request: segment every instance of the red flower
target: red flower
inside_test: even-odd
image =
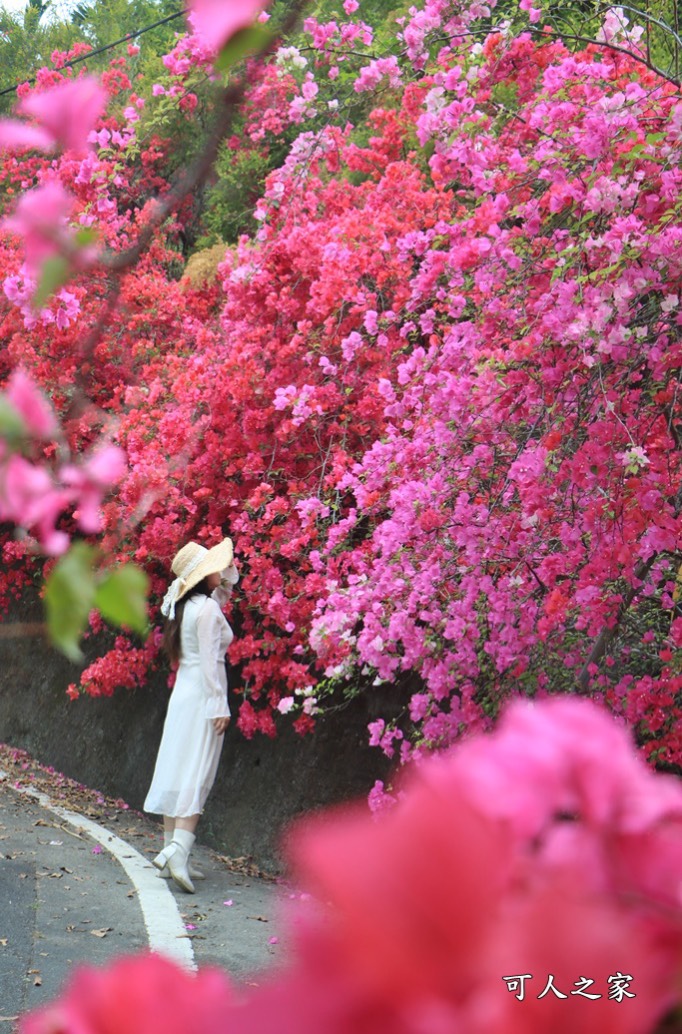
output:
[[[123,958],[105,970],[86,968],[77,971],[65,995],[59,1002],[29,1015],[20,1025],[21,1034],[106,1034],[186,1034],[190,1031],[199,1031],[203,1034],[225,1034],[225,1010],[230,1006],[232,998],[225,976],[217,970],[206,969],[197,975],[187,972],[174,963],[157,955],[149,955],[136,958]]]

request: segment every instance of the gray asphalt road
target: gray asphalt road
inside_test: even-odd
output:
[[[134,890],[117,861],[86,836],[62,823],[47,810],[0,784],[0,998],[2,1016],[12,1016],[55,995],[76,963],[100,964],[122,952],[143,950],[146,945],[146,932]]]
[[[75,967],[83,964],[100,965],[119,955],[145,950],[149,945],[143,905],[144,886],[136,886],[113,855],[93,839],[84,828],[68,823],[6,782],[0,782],[0,1032],[10,1033],[17,1015],[57,996]],[[227,971],[234,982],[259,983],[263,973],[283,959],[286,951],[278,920],[280,892],[274,883],[231,872],[214,853],[198,844],[193,857],[207,875],[205,880],[196,882],[197,894],[187,895],[170,883],[168,893],[153,899],[153,909],[179,909],[181,937],[190,939],[196,966],[216,965]],[[145,860],[144,867],[158,892],[159,882],[150,860],[159,848],[159,827],[142,815],[111,816],[106,827]]]
[[[28,971],[33,950],[33,929],[37,905],[35,868],[32,862],[5,858],[0,864],[0,900],[2,907],[0,950],[0,1013],[0,1022],[6,1024],[26,1006]]]

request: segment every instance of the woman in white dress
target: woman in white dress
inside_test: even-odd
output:
[[[230,721],[225,663],[225,653],[233,638],[233,633],[221,610],[238,579],[231,540],[227,539],[210,550],[194,542],[187,543],[174,558],[171,568],[175,577],[160,608],[166,618],[165,643],[172,662],[178,664],[175,684],[170,698],[152,782],[144,804],[144,811],[164,816],[164,849],[152,860],[162,876],[172,878],[185,892],[194,893],[193,879],[203,875],[188,863],[198,821],[215,778],[226,731]]]

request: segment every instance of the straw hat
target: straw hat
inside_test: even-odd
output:
[[[233,565],[233,545],[230,538],[226,538],[219,544],[209,549],[193,541],[186,544],[176,555],[171,566],[172,571],[176,576],[164,598],[161,607],[161,613],[172,620],[175,615],[175,605],[185,596],[188,591],[210,574],[224,572],[225,580],[230,584],[236,584],[239,575]]]

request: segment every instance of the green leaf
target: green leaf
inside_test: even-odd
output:
[[[145,634],[148,630],[147,599],[149,587],[149,579],[145,572],[134,564],[126,564],[107,573],[97,587],[95,598],[95,604],[105,619],[115,625],[127,627],[141,634]]]
[[[214,64],[215,69],[223,72],[227,71],[249,54],[263,50],[271,42],[273,37],[272,32],[258,24],[243,29],[234,34],[220,52]]]
[[[86,247],[96,242],[98,238],[97,231],[91,227],[83,227],[77,231],[74,238],[76,245],[80,248]]]
[[[11,442],[28,437],[28,431],[25,423],[20,414],[9,401],[5,395],[0,394],[0,437],[6,441]]]
[[[41,273],[37,288],[32,299],[32,306],[38,310],[44,307],[51,295],[68,281],[71,271],[71,266],[68,260],[62,256],[56,255],[45,260],[42,266]]]
[[[46,583],[45,600],[48,631],[51,640],[67,657],[76,662],[82,660],[79,640],[87,624],[89,614],[95,603],[96,590],[94,568],[95,548],[80,542],[73,545],[67,553],[57,562]]]

